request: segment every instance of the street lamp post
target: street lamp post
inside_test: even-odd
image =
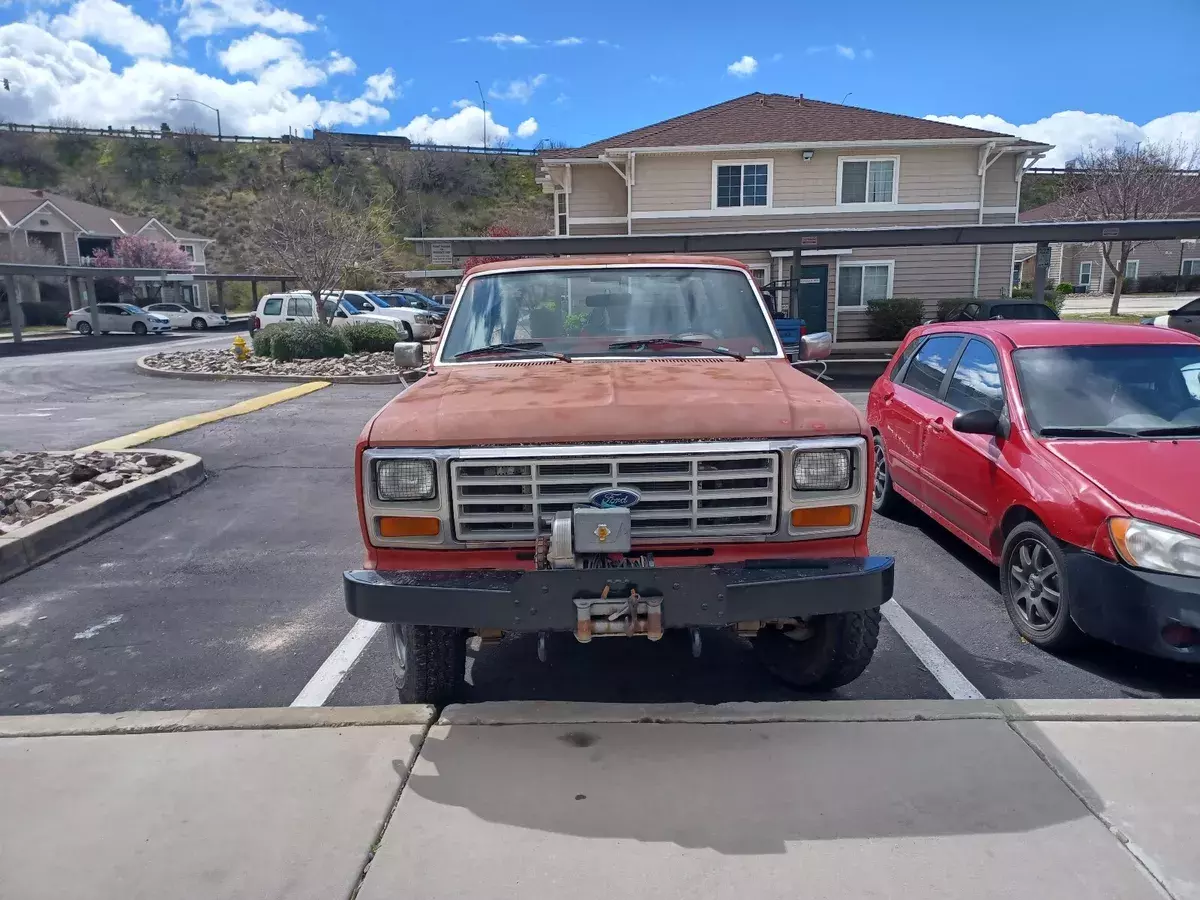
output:
[[[177,96],[171,99],[174,102],[191,102],[205,107],[216,113],[217,132],[218,140],[222,140],[222,134],[220,113],[219,109],[201,101]]]
[[[483,147],[486,152],[487,146],[487,115],[486,100],[480,83],[477,79],[475,82],[479,91],[481,99],[483,114]]]

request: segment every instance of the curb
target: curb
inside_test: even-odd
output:
[[[46,516],[0,538],[0,584],[135,517],[147,509],[176,497],[201,483],[206,478],[201,457],[179,451],[155,450],[157,454],[170,456],[179,460],[176,464],[151,476],[92,497],[72,506]],[[62,456],[73,455],[74,451],[67,451]]]
[[[330,375],[290,375],[209,373],[159,369],[146,365],[145,360],[155,354],[149,354],[136,360],[135,369],[139,374],[152,377],[199,381],[268,382],[305,383],[318,380],[338,384],[377,384],[400,383],[402,379],[401,373],[354,376]]]
[[[436,711],[433,706],[396,704],[386,706],[301,708],[297,707],[163,711],[136,711],[113,714],[90,713],[13,716],[0,716],[0,738],[102,735],[121,735],[233,730],[267,730],[402,725],[428,726],[435,719]]]

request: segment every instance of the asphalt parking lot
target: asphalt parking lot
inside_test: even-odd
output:
[[[276,706],[292,704],[355,624],[342,607],[340,573],[361,560],[352,471],[353,443],[364,422],[395,393],[395,386],[338,386],[174,436],[157,445],[202,455],[210,477],[204,485],[0,586],[0,713],[115,711],[134,709]],[[898,557],[895,601],[984,697],[1200,697],[1200,670],[1093,644],[1068,659],[1051,656],[1021,641],[1006,618],[990,566],[916,510],[897,520],[874,519],[870,535],[872,551]],[[702,656],[694,660],[686,639],[597,641],[585,646],[564,635],[549,642],[548,663],[539,663],[533,638],[509,640],[473,655],[464,698],[714,702],[803,698],[767,675],[745,644],[724,633],[705,634]],[[73,447],[278,388],[170,381],[132,374],[133,353],[72,354],[72,364],[89,356],[86,367],[59,373],[35,368],[32,395],[12,396],[30,382],[12,369],[30,360],[0,360],[0,413],[7,414],[0,447]],[[863,678],[829,696],[844,698],[942,698],[948,693],[905,640],[885,621],[875,659]],[[383,631],[373,634],[345,679],[321,698],[329,705],[383,704],[393,699]],[[103,404],[74,397],[83,388],[129,398]],[[51,418],[16,418],[18,412],[58,406]]]

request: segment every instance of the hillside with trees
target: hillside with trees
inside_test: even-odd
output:
[[[201,134],[177,133],[157,139],[103,138],[78,134],[25,134],[0,131],[0,184],[44,189],[132,215],[154,215],[164,222],[217,240],[207,251],[209,272],[257,271],[266,252],[263,236],[269,231],[272,198],[292,193],[341,196],[348,204],[368,205],[385,238],[377,262],[382,272],[422,267],[423,263],[403,237],[485,233],[490,226],[503,226],[515,234],[547,234],[551,229],[551,201],[535,182],[535,160],[529,157],[485,156],[414,149],[346,146],[330,140],[245,144],[218,143]]]

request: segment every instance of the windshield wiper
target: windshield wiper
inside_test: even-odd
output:
[[[705,347],[700,339],[666,337],[653,337],[613,342],[608,345],[608,349],[612,350],[671,349],[686,349],[698,351],[702,353],[722,355],[745,361],[746,357],[742,354],[723,347]]]
[[[514,352],[528,353],[536,356],[552,358],[566,362],[571,362],[571,358],[563,353],[538,349],[545,345],[542,341],[527,340],[497,343],[460,352],[453,357],[455,361],[469,358],[497,353]]]
[[[1175,425],[1169,426],[1156,427],[1137,430],[1136,435],[1140,437],[1164,437],[1200,435],[1200,425]]]
[[[1137,436],[1137,433],[1129,431],[1122,431],[1100,427],[1078,426],[1058,426],[1042,428],[1038,434],[1043,437],[1115,437],[1128,438]]]

